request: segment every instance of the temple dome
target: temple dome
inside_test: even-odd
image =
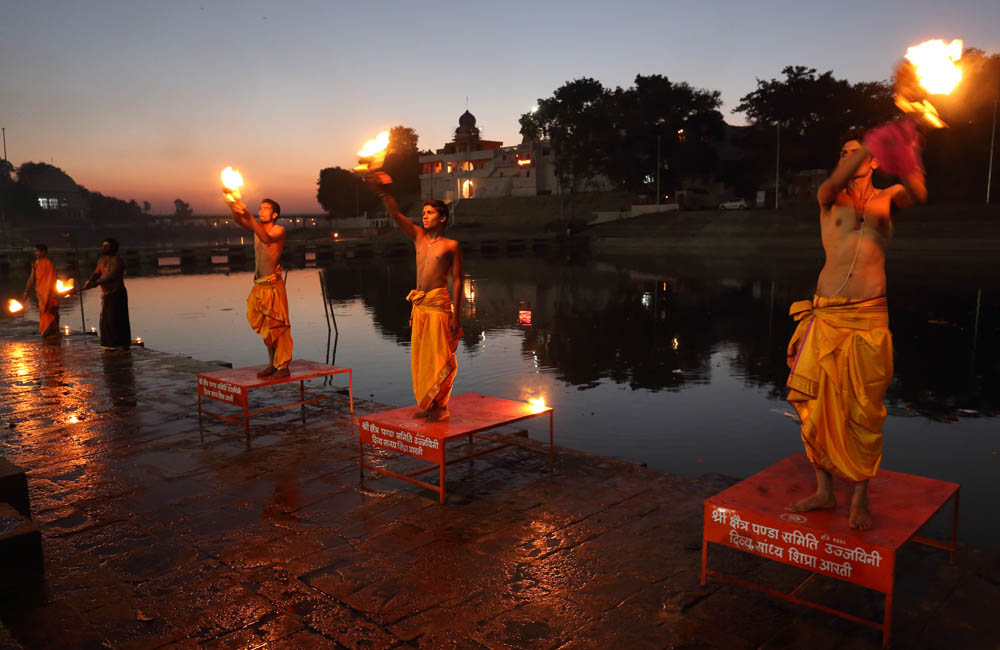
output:
[[[476,124],[476,117],[467,110],[459,117],[459,124],[460,128],[469,129],[475,128]]]

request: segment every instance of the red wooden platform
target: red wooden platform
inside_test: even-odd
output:
[[[276,379],[272,377],[258,378],[257,373],[266,368],[267,364],[262,365],[200,373],[197,378],[199,423],[203,414],[211,416],[234,423],[242,423],[249,437],[250,416],[261,413],[294,406],[303,405],[302,418],[304,423],[305,417],[304,404],[326,399],[327,395],[305,392],[304,385],[305,380],[347,373],[349,380],[349,394],[350,412],[353,413],[353,374],[350,368],[339,367],[305,360],[292,360],[289,364],[290,376]],[[249,410],[249,391],[252,389],[289,383],[300,382],[300,401],[254,410]],[[203,408],[202,398],[212,399],[242,408],[242,413],[227,415],[211,412]]]
[[[439,493],[441,503],[445,502],[445,465],[467,460],[515,444],[510,441],[501,441],[480,432],[528,419],[548,415],[550,440],[548,452],[523,445],[525,449],[549,455],[550,465],[554,458],[553,435],[553,409],[474,393],[466,393],[451,397],[449,405],[450,417],[449,421],[430,423],[412,416],[419,408],[412,406],[359,417],[359,445],[361,478],[364,479],[364,470],[368,469],[416,484]],[[404,474],[365,464],[365,444],[432,462],[434,466]],[[488,449],[450,460],[446,459],[446,442],[465,436],[471,442],[474,437],[498,443]],[[439,472],[439,482],[437,486],[414,478],[437,468]]]
[[[869,505],[874,521],[873,529],[866,531],[852,530],[848,525],[849,485],[838,486],[836,509],[797,513],[784,511],[787,504],[815,492],[815,472],[807,457],[800,453],[791,456],[705,501],[701,584],[708,575],[756,589],[882,630],[884,647],[889,645],[896,558],[897,550],[911,540],[948,550],[953,564],[956,543],[959,494],[958,484],[880,469],[869,485]],[[789,593],[780,592],[707,568],[707,551],[709,542],[719,544],[805,569],[812,572],[805,582]],[[798,597],[797,593],[818,574],[859,585],[885,594],[885,611],[882,623],[862,618]],[[918,531],[953,498],[952,538],[950,543],[916,537]]]

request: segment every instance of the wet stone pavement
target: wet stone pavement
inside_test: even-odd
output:
[[[568,650],[632,648],[879,648],[881,635],[873,630],[733,585],[699,586],[702,501],[735,480],[710,474],[693,480],[560,448],[551,470],[544,456],[512,448],[449,469],[449,503],[441,506],[435,493],[389,479],[359,481],[356,437],[339,384],[317,387],[334,398],[309,407],[305,426],[292,408],[255,417],[249,442],[237,425],[212,420],[200,431],[196,413],[195,374],[218,366],[139,347],[128,353],[102,353],[93,336],[77,335],[39,342],[32,322],[0,323],[0,455],[27,469],[33,519],[42,529],[45,577],[0,575],[0,648],[130,649],[549,648]],[[943,551],[912,545],[900,556],[894,617],[895,648],[999,648],[1000,638],[994,620],[1000,598],[1000,553],[963,546],[953,567]],[[785,590],[805,577],[798,570],[720,549],[711,556],[714,567]],[[881,615],[881,599],[874,593],[821,578],[802,594],[871,618]],[[381,410],[386,406],[358,399],[359,413]],[[277,389],[251,399],[278,399]]]

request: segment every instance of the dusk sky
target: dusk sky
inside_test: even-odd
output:
[[[722,93],[724,116],[732,123],[742,123],[742,116],[731,112],[741,97],[755,88],[755,78],[779,77],[785,65],[806,65],[854,81],[886,80],[908,46],[930,38],[957,39],[991,53],[1000,52],[1000,1],[960,0],[953,2],[637,2],[338,2],[89,1],[65,2],[4,0],[0,5],[0,126],[5,127],[8,157],[15,166],[28,161],[52,162],[92,191],[153,204],[153,212],[172,212],[175,197],[188,201],[197,213],[223,213],[217,174],[226,164],[239,168],[248,182],[248,204],[268,195],[280,201],[285,212],[320,212],[315,196],[319,169],[330,166],[354,166],[359,145],[379,131],[401,123],[418,131],[421,149],[437,149],[450,139],[467,102],[485,138],[518,143],[518,116],[569,79],[590,76],[611,87],[630,85],[637,73],[656,74]]]

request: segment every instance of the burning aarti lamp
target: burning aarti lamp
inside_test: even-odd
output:
[[[906,114],[922,125],[935,130],[948,127],[940,118],[937,110],[927,97],[931,95],[946,95],[952,92],[962,78],[962,70],[958,63],[962,55],[963,43],[958,38],[947,43],[939,39],[933,39],[909,48],[905,56],[907,63],[898,67],[895,87],[895,104]]]
[[[354,167],[355,172],[363,173],[376,171],[382,167],[389,143],[389,131],[383,131],[374,138],[366,142],[358,152],[359,160],[359,164]]]
[[[244,185],[243,179],[238,170],[234,170],[230,165],[221,172],[221,177],[225,200],[229,203],[233,203],[241,198],[240,188]]]
[[[68,279],[65,283],[60,279],[56,279],[56,292],[61,295],[64,295],[70,292],[74,289],[74,279]]]
[[[22,312],[24,308],[24,305],[16,299],[8,299],[8,310],[11,314]]]

